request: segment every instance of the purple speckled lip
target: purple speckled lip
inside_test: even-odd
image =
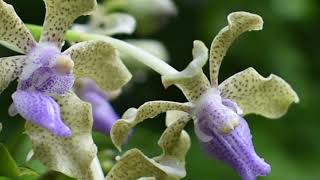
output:
[[[93,123],[93,129],[105,134],[110,134],[111,128],[114,123],[115,122],[120,118],[118,114],[116,113],[111,105],[108,101],[107,94],[100,89],[95,83],[93,80],[86,78],[82,78],[80,83],[80,87],[76,90],[77,95],[83,100],[88,102],[92,105],[93,117],[94,122]]]
[[[67,137],[71,136],[71,131],[63,122],[61,118],[59,106],[51,96],[58,95],[63,95],[71,89],[74,83],[75,78],[71,72],[63,73],[56,70],[57,59],[61,57],[65,58],[63,54],[59,52],[58,48],[52,44],[46,43],[44,44],[37,44],[27,55],[27,60],[19,80],[17,91],[12,95],[13,103],[10,111],[14,111],[20,114],[24,118],[49,130],[52,134],[59,136]]]
[[[222,98],[217,90],[213,90],[211,89],[201,98],[194,113],[197,120],[195,122],[195,130],[201,144],[209,155],[227,163],[237,171],[244,180],[255,180],[257,176],[266,176],[271,170],[270,164],[268,164],[256,154],[252,141],[252,137],[247,122],[242,116],[242,111],[234,102]],[[225,127],[230,127],[226,133],[225,131]]]

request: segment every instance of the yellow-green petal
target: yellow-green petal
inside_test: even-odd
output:
[[[183,129],[187,123],[191,118],[187,115],[180,118],[169,126],[162,135],[158,143],[163,150],[163,154],[157,157],[149,158],[143,154],[140,150],[136,149],[132,149],[125,153],[110,171],[107,177],[108,180],[127,180],[146,179],[169,180],[177,180],[182,178],[186,176],[185,163],[185,157],[190,147],[190,137]]]
[[[168,126],[175,122],[176,121],[181,117],[187,115],[187,113],[182,111],[177,110],[173,110],[171,111],[167,111],[166,114],[166,126]]]
[[[114,145],[120,150],[121,150],[121,146],[126,140],[131,129],[139,123],[140,123],[146,119],[155,117],[156,116],[161,113],[171,110],[178,110],[186,112],[190,112],[191,108],[192,108],[191,104],[187,103],[182,103],[166,101],[151,101],[141,105],[138,109],[134,108],[131,108],[126,111],[123,116],[122,119],[118,120],[113,126],[111,132],[111,138]]]
[[[174,84],[180,89],[181,89],[184,94],[189,101],[192,102],[196,102],[199,97],[208,89],[210,88],[210,85],[208,80],[204,74],[203,75],[202,67],[206,64],[208,57],[208,50],[206,46],[200,41],[194,41],[193,56],[193,60],[187,67],[187,68],[182,71],[175,74],[171,74],[163,76],[162,77],[162,82],[163,84],[166,88]]]
[[[231,99],[238,104],[245,114],[252,114],[250,113],[261,115],[270,118],[278,118],[285,114],[292,103],[299,103],[299,98],[296,93],[288,83],[281,78],[277,76],[272,74],[266,78],[260,75],[254,68],[249,68],[232,76],[219,85],[218,89],[221,91],[221,95],[225,98]]]
[[[25,62],[25,56],[10,56],[12,57],[8,57],[0,58],[0,93],[5,89],[7,88],[10,82],[14,80],[21,74],[23,66],[24,66]]]
[[[39,126],[29,123],[26,124],[26,131],[32,141],[34,153],[33,158],[39,160],[50,169],[61,172],[74,178],[85,179],[90,175],[90,168],[92,160],[96,157],[97,148],[93,141],[91,134],[92,124],[93,122],[90,104],[82,101],[73,93],[69,93],[62,97],[57,97],[57,101],[61,108],[61,114],[65,124],[72,130],[72,136],[69,138],[58,137],[53,135],[45,129]]]
[[[261,17],[257,15],[246,12],[235,12],[228,15],[228,26],[224,27],[218,34],[214,39],[211,45],[210,54],[210,81],[213,86],[218,86],[218,76],[220,67],[223,59],[226,54],[228,49],[236,38],[246,31],[261,30],[263,26],[263,21]]]
[[[99,87],[106,91],[113,91],[118,90],[128,82],[131,78],[131,74],[121,60],[116,49],[108,43],[101,41],[97,40],[93,41],[82,42],[77,44],[70,47],[64,54],[70,54],[75,64],[74,69],[75,78],[88,77],[96,81]]]
[[[136,149],[132,149],[128,151],[127,151],[116,163],[108,174],[106,178],[106,180],[135,180],[142,177],[154,177],[158,180],[164,180],[166,179],[166,175],[165,171],[160,168],[158,163],[144,155],[140,150]]]
[[[75,19],[82,15],[87,15],[95,9],[97,4],[96,0],[44,0],[46,7],[46,13],[45,20],[43,26],[43,31],[39,42],[50,42],[61,48],[64,41],[64,35],[69,28],[70,28],[72,24]]]
[[[163,152],[161,156],[154,158],[155,160],[164,165],[167,164],[171,167],[172,167],[176,166],[175,171],[176,169],[176,174],[180,174],[181,177],[184,177],[186,174],[184,167],[185,163],[185,158],[188,151],[191,145],[190,138],[187,132],[183,130],[186,125],[189,121],[191,117],[187,114],[182,114],[179,118],[174,120],[163,133],[158,142],[158,145],[162,148]],[[180,170],[179,173],[177,173],[178,168]],[[171,162],[175,162],[174,164]]]
[[[0,0],[0,44],[1,44],[11,49],[21,53],[26,53],[30,51],[30,50],[36,43],[31,34],[19,17],[12,6],[6,3],[2,0]]]

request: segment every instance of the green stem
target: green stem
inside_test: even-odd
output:
[[[75,31],[68,31],[66,34],[65,39],[68,41],[75,42],[79,42],[91,40],[100,40],[111,44],[122,53],[124,53],[132,57],[136,60],[144,64],[152,69],[162,75],[174,74],[178,72],[178,71],[169,65],[159,58],[142,49],[132,45],[126,42],[107,36],[87,33]],[[31,25],[27,25],[27,26],[34,36],[35,38],[39,39],[39,38],[41,34],[42,28],[41,26]]]

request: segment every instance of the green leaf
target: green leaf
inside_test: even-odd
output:
[[[1,164],[0,169],[0,176],[12,177],[16,177],[19,176],[19,170],[18,166],[17,166],[15,161],[10,154],[7,149],[4,145],[0,143],[0,160]]]

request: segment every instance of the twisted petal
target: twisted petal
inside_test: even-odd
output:
[[[193,61],[188,65],[186,69],[178,73],[162,76],[162,82],[163,84],[166,88],[174,84],[182,90],[187,99],[191,102],[195,102],[206,90],[210,88],[210,85],[208,80],[205,76],[202,71],[202,67],[204,66],[207,61],[208,57],[208,50],[204,44],[200,41],[194,41],[193,56]]]
[[[211,46],[210,53],[210,76],[211,84],[216,87],[218,84],[218,77],[220,66],[225,55],[228,49],[236,38],[246,31],[261,30],[263,26],[263,21],[261,17],[255,14],[244,12],[233,12],[228,17],[228,26],[222,29],[219,33],[214,39]]]
[[[165,179],[167,175],[166,173],[161,167],[158,163],[144,155],[140,150],[136,149],[132,149],[128,151],[117,161],[117,162],[113,167],[108,174],[106,178],[108,180],[135,180],[141,177],[149,176],[153,176],[158,180],[165,180]]]
[[[6,3],[2,0],[0,0],[0,15],[1,13],[0,20],[0,44],[4,45],[18,52],[25,53],[29,52],[30,50],[36,43],[31,34],[28,30],[24,24],[20,19],[12,6]]]
[[[117,51],[108,43],[101,41],[89,41],[87,42],[79,43],[73,46],[67,50],[64,54],[70,54],[75,64],[74,73],[77,78],[84,77],[89,77],[96,81],[97,85],[106,91],[112,91],[120,89],[124,85],[131,79],[131,75],[127,68],[122,62],[119,57]]]
[[[64,35],[66,31],[70,28],[72,24],[75,19],[82,15],[86,15],[91,12],[95,8],[97,3],[96,0],[44,0],[46,7],[46,13],[45,20],[43,26],[43,31],[39,42],[50,42],[61,48],[64,40]]]
[[[245,70],[234,75],[226,80],[218,86],[222,96],[236,102],[240,106],[243,111],[244,115],[252,113],[262,115],[269,118],[279,118],[287,112],[288,108],[293,102],[298,103],[299,99],[297,95],[290,85],[278,76],[271,74],[269,77],[265,78],[259,74],[253,68],[249,68]]]
[[[134,149],[127,151],[123,156],[111,170],[107,177],[108,180],[118,179],[125,180],[148,179],[166,180],[169,179],[180,179],[186,176],[185,166],[185,158],[186,154],[190,147],[190,137],[183,129],[189,120],[191,118],[187,115],[180,118],[170,125],[162,135],[158,143],[163,150],[163,154],[155,158],[151,159],[144,155],[140,150]]]
[[[111,138],[113,142],[114,145],[120,150],[121,150],[121,146],[125,141],[131,129],[136,125],[146,119],[155,117],[156,116],[161,113],[171,110],[178,110],[186,112],[190,112],[190,111],[192,107],[189,103],[181,103],[166,101],[152,101],[144,104],[137,109],[135,108],[131,108],[126,111],[123,116],[122,119],[118,120],[113,126],[111,132]]]
[[[21,74],[23,66],[24,66],[25,62],[25,56],[14,56],[10,57],[0,58],[0,93],[5,89],[8,87],[9,83],[15,79]],[[1,25],[0,27],[1,29]]]
[[[41,128],[30,123],[26,123],[26,131],[32,141],[34,153],[34,158],[39,160],[52,170],[58,171],[74,178],[83,179],[88,179],[87,177],[89,173],[91,163],[96,155],[97,149],[91,136],[92,122],[91,108],[89,104],[82,101],[73,93],[69,93],[64,96],[57,97],[57,101],[61,108],[61,114],[67,126],[71,128],[72,134],[71,138],[63,138],[54,136]]]
[[[181,117],[187,115],[188,113],[182,111],[176,110],[170,110],[172,111],[167,111],[166,114],[166,126],[168,126],[175,122],[176,121]]]
[[[71,132],[69,128],[64,124],[60,116],[60,109],[57,103],[51,97],[44,95],[40,92],[34,91],[24,91],[18,90],[12,95],[14,106],[19,114],[24,118],[29,121],[35,124],[43,127],[49,130],[53,134],[59,136],[67,137],[71,136]]]
[[[179,114],[181,115],[176,119],[172,117],[167,118],[167,120],[171,118],[173,118],[173,120],[171,120],[171,124],[169,124],[167,129],[164,132],[160,138],[158,142],[158,145],[162,148],[163,152],[164,153],[160,156],[153,159],[155,159],[159,162],[163,164],[167,164],[165,163],[171,164],[170,160],[171,158],[176,159],[179,161],[178,166],[182,166],[181,167],[176,169],[180,169],[180,177],[184,177],[186,174],[184,167],[185,159],[185,157],[190,147],[190,138],[187,132],[183,130],[183,129],[189,121],[190,120],[190,116],[182,111],[183,114]],[[174,165],[169,165],[172,166]]]
[[[252,137],[247,122],[242,118],[239,124],[231,133],[223,135],[211,130],[206,126],[199,125],[200,130],[206,135],[211,137],[210,141],[200,141],[206,151],[212,156],[226,163],[236,170],[244,180],[256,180],[256,176],[265,176],[269,173],[271,169],[269,165],[262,159],[257,155],[254,149],[252,142]]]

